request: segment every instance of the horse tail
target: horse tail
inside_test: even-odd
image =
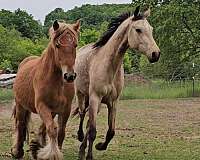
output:
[[[29,122],[31,118],[31,113],[27,111],[26,113],[25,120],[25,124],[26,132],[25,130],[26,134],[26,141],[28,145],[29,143]]]
[[[77,107],[72,111],[71,116],[72,118],[76,118],[80,117],[80,114],[84,114],[87,113],[89,104],[89,97],[87,96],[86,95],[85,100],[84,108],[80,109],[82,108]]]
[[[11,119],[14,118],[16,118],[16,105],[15,103],[12,111],[11,118]],[[15,121],[15,123],[16,123],[16,122]]]

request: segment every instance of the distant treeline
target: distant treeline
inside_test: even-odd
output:
[[[140,72],[147,76],[152,76],[158,78],[162,78],[169,79],[179,77],[191,77],[200,70],[200,13],[200,0],[133,0],[133,4],[114,4],[92,5],[87,4],[80,7],[76,7],[71,10],[65,11],[61,8],[57,8],[48,14],[45,19],[43,26],[41,22],[35,20],[32,15],[28,14],[26,11],[19,9],[13,12],[6,10],[0,10],[0,68],[11,68],[16,70],[18,65],[23,58],[30,55],[40,55],[43,50],[46,46],[48,42],[48,30],[55,19],[60,20],[64,20],[70,23],[74,23],[77,19],[81,19],[81,32],[80,36],[79,47],[95,41],[100,37],[113,17],[115,17],[124,12],[133,11],[137,5],[141,5],[143,9],[150,7],[151,9],[151,15],[149,19],[150,24],[154,27],[154,37],[161,50],[161,58],[159,62],[155,64],[149,64],[146,58],[139,53],[128,49],[124,59],[125,72],[129,73],[136,72]],[[193,63],[197,64],[193,69]]]

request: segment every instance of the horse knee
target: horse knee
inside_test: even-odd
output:
[[[47,127],[47,132],[49,137],[53,139],[56,139],[57,137],[58,131],[57,130],[57,126],[54,122],[52,123],[48,126]]]
[[[89,142],[90,141],[94,141],[96,137],[96,128],[92,126],[89,128],[88,137]]]

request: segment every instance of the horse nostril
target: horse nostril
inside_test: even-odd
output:
[[[158,61],[160,56],[160,52],[152,52],[151,59],[149,59],[151,63],[157,62]]]
[[[156,52],[152,52],[152,59],[155,59],[156,57]]]
[[[64,79],[68,82],[73,82],[74,81],[76,77],[76,73],[65,73],[64,75]]]
[[[64,75],[64,79],[67,80],[68,78],[68,73],[65,73]]]

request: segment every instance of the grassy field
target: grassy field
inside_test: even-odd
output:
[[[119,101],[117,118],[116,135],[109,146],[108,150],[102,152],[94,150],[95,159],[98,160],[199,160],[200,154],[200,99],[194,98],[192,99],[157,100],[123,100]],[[0,155],[3,155],[8,152],[12,143],[12,130],[13,132],[12,121],[10,120],[11,110],[11,103],[0,103]],[[78,125],[78,119],[70,119],[67,128],[63,151],[65,160],[75,160],[77,159],[79,143],[76,139],[76,133]],[[105,136],[107,125],[107,110],[103,105],[97,123],[98,128],[96,143],[97,143],[103,140]],[[30,128],[33,133],[38,126],[40,120],[33,114]],[[25,159],[29,159],[28,147],[26,146],[27,153],[26,151]],[[1,160],[10,159],[12,158],[0,156]]]
[[[13,99],[13,94],[12,89],[5,89],[7,88],[4,89],[0,88],[0,102],[5,102]]]

